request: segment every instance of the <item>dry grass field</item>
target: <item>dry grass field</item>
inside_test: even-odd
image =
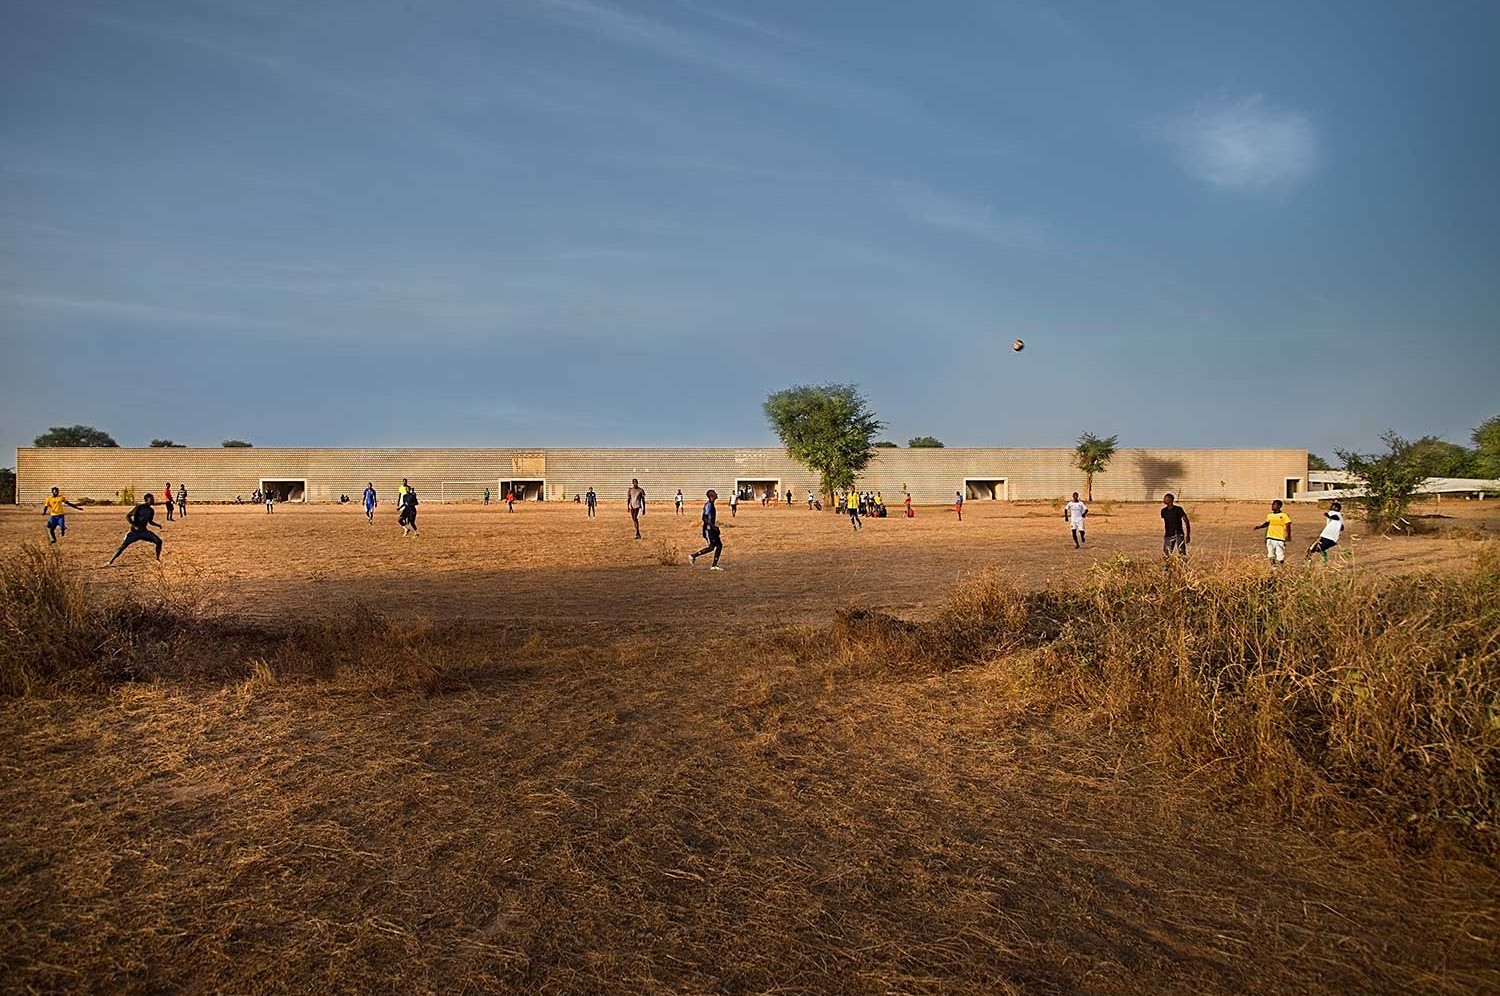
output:
[[[1086,552],[1073,549],[1059,511],[1047,505],[969,504],[962,524],[946,508],[870,522],[858,536],[835,514],[745,506],[725,527],[725,573],[687,567],[697,518],[653,506],[636,543],[619,502],[590,522],[577,506],[423,506],[421,538],[403,540],[388,508],[369,527],[356,507],[198,507],[165,528],[161,566],[140,545],[103,570],[124,529],[121,508],[76,512],[56,561],[19,552],[46,534],[32,510],[0,512],[10,662],[110,661],[93,680],[51,680],[0,700],[0,990],[80,993],[1482,993],[1500,991],[1500,877],[1494,850],[1495,696],[1497,604],[1493,544],[1500,504],[1445,502],[1422,536],[1381,539],[1356,526],[1335,571],[1300,565],[1319,514],[1293,508],[1296,562],[1274,583],[1262,576],[1259,504],[1189,504],[1196,542],[1187,572],[1163,574],[1154,506],[1097,507]],[[1231,660],[1202,684],[1164,665],[1185,621],[1217,635],[1192,653],[1206,659],[1272,632],[1286,659],[1266,682]],[[1170,623],[1142,641],[1134,678],[1114,669],[1137,651],[1112,634],[1158,613]],[[149,605],[101,624],[90,613],[129,594]],[[1412,673],[1381,686],[1383,657],[1410,657]],[[1255,703],[1235,712],[1219,694]]]

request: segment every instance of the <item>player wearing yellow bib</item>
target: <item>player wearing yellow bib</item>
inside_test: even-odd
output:
[[[62,496],[58,487],[52,487],[50,496],[44,499],[45,514],[48,516],[46,526],[49,533],[51,543],[56,544],[59,535],[66,536],[65,506],[81,510],[82,506],[74,503]]]
[[[1285,561],[1285,551],[1287,543],[1291,540],[1291,517],[1283,512],[1283,501],[1274,500],[1265,522],[1252,528],[1266,530],[1266,556],[1273,566],[1280,567]]]

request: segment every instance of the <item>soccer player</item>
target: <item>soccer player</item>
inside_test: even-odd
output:
[[[675,512],[679,515],[683,514],[684,498],[683,493],[680,488],[676,491],[675,500]]]
[[[1341,502],[1335,500],[1325,515],[1325,526],[1318,539],[1307,551],[1306,560],[1310,561],[1315,553],[1320,554],[1323,564],[1328,564],[1328,551],[1337,545],[1342,533],[1344,525],[1341,509]]]
[[[415,489],[408,486],[400,497],[401,506],[398,516],[398,523],[403,527],[403,538],[418,534],[417,523],[418,498]]]
[[[373,526],[373,519],[376,507],[378,506],[378,497],[376,489],[373,486],[373,482],[368,482],[363,494],[363,503],[366,516],[367,516],[368,524]]]
[[[167,521],[174,521],[173,512],[173,494],[170,482],[166,482],[163,494],[163,501],[165,508]]]
[[[144,497],[142,503],[135,506],[126,516],[130,528],[122,543],[111,559],[105,566],[111,566],[126,548],[136,542],[149,542],[155,546],[157,560],[161,560],[162,540],[151,532],[151,528],[160,528],[155,521],[154,508],[154,496],[148,492]]]
[[[853,531],[860,531],[862,528],[859,509],[859,501],[857,493],[851,489],[847,494],[845,501],[846,509],[849,516]]]
[[[275,500],[275,495],[273,489],[267,488],[264,493],[264,498],[267,514],[272,514]]]
[[[585,496],[586,513],[588,518],[596,518],[597,496],[596,492],[591,485]]]
[[[1075,491],[1072,495],[1072,500],[1065,505],[1063,518],[1069,521],[1072,539],[1076,549],[1085,544],[1085,519],[1088,513],[1087,505],[1080,498],[1079,493]]]
[[[486,487],[483,492],[483,505],[487,506],[490,502],[491,495],[490,490]]]
[[[905,516],[908,518],[913,518],[915,514],[914,511],[911,497],[909,493],[906,493],[904,497],[904,502]]]
[[[507,502],[509,512],[514,513],[514,504],[516,499],[514,489],[513,487],[507,491],[505,498]]]
[[[177,495],[177,507],[178,515],[185,518],[188,493],[185,485],[179,483]]]
[[[702,531],[706,544],[705,548],[690,555],[690,566],[695,565],[698,558],[713,552],[713,561],[710,569],[714,571],[722,571],[719,562],[723,547],[720,530],[716,523],[716,506],[717,492],[711,489],[706,492],[707,499],[702,511]]]
[[[46,527],[52,544],[56,544],[59,533],[66,537],[65,506],[80,510],[82,506],[74,503],[62,496],[58,487],[53,486],[51,490],[51,495],[44,500],[44,506],[47,517]]]
[[[1185,509],[1175,503],[1175,496],[1171,493],[1166,493],[1163,499],[1163,507],[1160,513],[1164,523],[1164,533],[1163,550],[1165,556],[1179,555],[1186,557],[1191,536],[1191,523]]]
[[[962,520],[964,497],[961,491],[955,491],[954,507],[957,514],[958,521],[961,522]]]
[[[813,490],[809,489],[807,496],[807,506],[809,510],[814,510],[815,503],[816,499]]]
[[[645,490],[639,484],[638,479],[632,478],[632,483],[627,493],[627,503],[635,531],[634,539],[638,540],[642,538],[640,530],[639,519],[645,508],[646,496]]]
[[[785,504],[787,508],[792,507],[794,499],[793,490],[789,488],[785,494]]]
[[[740,499],[739,491],[737,489],[732,492],[730,502],[731,518],[737,518],[737,509]]]
[[[1255,530],[1266,529],[1266,556],[1273,566],[1278,568],[1285,563],[1285,546],[1291,539],[1291,517],[1283,512],[1283,502],[1278,499],[1271,502],[1271,510],[1264,522],[1251,528]]]

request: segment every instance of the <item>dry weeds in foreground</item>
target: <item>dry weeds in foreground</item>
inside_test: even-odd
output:
[[[1339,578],[1270,582],[1251,573],[1165,579],[1155,570],[1120,566],[1079,588],[1023,593],[977,578],[927,624],[848,613],[833,626],[744,639],[610,628],[438,628],[356,613],[330,625],[235,630],[210,617],[145,642],[129,673],[84,671],[95,694],[53,694],[58,675],[3,703],[5,837],[0,855],[0,986],[66,992],[1084,992],[1488,992],[1500,986],[1494,864],[1442,848],[1465,824],[1439,819],[1391,832],[1388,810],[1363,794],[1384,731],[1429,737],[1413,705],[1443,704],[1434,721],[1453,741],[1434,774],[1389,783],[1415,800],[1471,787],[1450,771],[1462,747],[1492,766],[1494,740],[1470,741],[1468,696],[1494,695],[1493,566],[1488,560],[1460,584],[1423,580],[1408,593]],[[1347,680],[1323,657],[1364,634],[1383,641],[1361,658],[1375,689],[1419,696],[1368,716],[1335,693]],[[1312,719],[1289,786],[1260,778],[1282,756],[1279,723]],[[1275,822],[1199,790],[1226,788],[1293,814]],[[1314,623],[1333,604],[1349,628],[1319,636]],[[1225,760],[1181,776],[1214,748]],[[1161,624],[1176,597],[1184,625]],[[1382,615],[1408,625],[1362,630]],[[1417,840],[1420,856],[1384,843]],[[1083,653],[1110,639],[1117,654]],[[1297,709],[1269,709],[1279,694]]]

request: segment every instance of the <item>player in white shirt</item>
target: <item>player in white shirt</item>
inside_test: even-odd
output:
[[[1340,502],[1335,500],[1325,514],[1325,525],[1318,538],[1308,550],[1306,558],[1309,562],[1314,554],[1319,554],[1324,564],[1328,564],[1328,550],[1336,546],[1341,536],[1344,526]]]
[[[1085,520],[1088,513],[1087,505],[1081,500],[1078,492],[1073,492],[1071,501],[1066,504],[1064,510],[1064,518],[1069,522],[1071,535],[1076,549],[1085,544]]]

